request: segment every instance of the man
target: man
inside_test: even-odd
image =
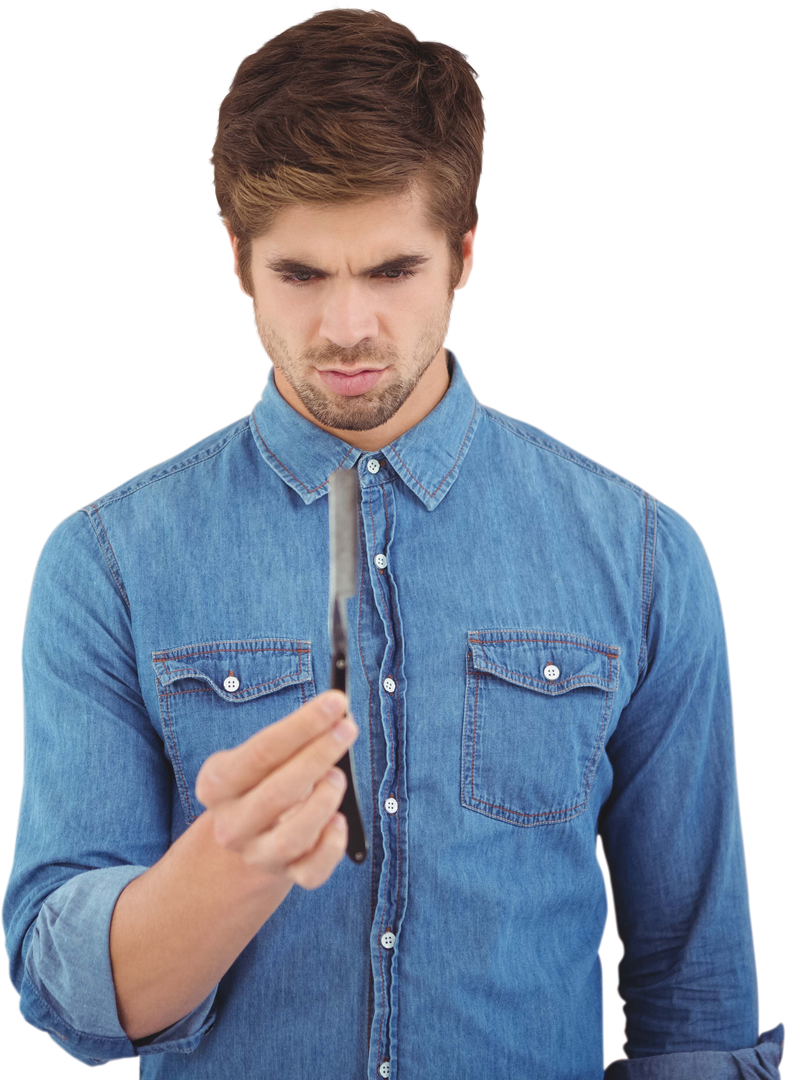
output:
[[[608,865],[616,928],[623,944],[617,987],[625,1008],[625,1057],[609,1065],[615,1078],[775,1077],[783,1048],[784,1025],[762,1032],[737,774],[726,629],[706,548],[689,519],[628,478],[514,413],[520,405],[508,377],[519,364],[531,390],[543,391],[536,358],[520,356],[499,326],[486,326],[472,362],[500,366],[505,409],[478,400],[459,354],[447,346],[456,300],[447,238],[424,225],[426,191],[415,187],[407,197],[288,207],[254,243],[250,271],[239,285],[250,301],[255,337],[274,371],[249,413],[84,504],[56,525],[41,552],[29,598],[23,647],[26,737],[15,851],[3,904],[4,941],[20,1015],[70,1056],[92,1068],[139,1056],[141,1076],[191,1080],[327,1078],[594,1080],[606,1067],[605,967],[600,954],[609,919]],[[358,471],[358,591],[348,604],[353,756],[369,855],[360,866],[345,857],[345,833],[327,831],[341,800],[322,781],[349,744],[335,742],[320,707],[328,685],[328,476],[338,468]],[[464,233],[460,292],[473,278],[476,227]],[[238,240],[226,223],[232,269],[239,277]]]

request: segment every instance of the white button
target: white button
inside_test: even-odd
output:
[[[560,670],[554,663],[549,663],[544,669],[543,673],[546,679],[550,681],[556,680],[560,674]]]
[[[387,559],[385,555],[380,553],[374,557],[374,564],[380,569],[386,568],[387,564]]]
[[[378,1071],[380,1076],[385,1077],[390,1077],[390,1065],[388,1061],[384,1061],[380,1066]]]
[[[391,815],[397,812],[398,807],[398,803],[396,799],[392,796],[387,798],[384,804],[386,811]]]
[[[388,692],[391,693],[395,690],[396,686],[395,682],[392,678],[388,677],[384,680],[383,685],[384,689]]]
[[[230,670],[229,675],[224,679],[223,686],[226,691],[231,693],[237,690],[240,685],[239,679],[234,674],[232,670]]]
[[[386,931],[381,938],[381,943],[385,949],[392,949],[395,942],[395,935],[390,931]]]
[[[374,474],[378,472],[380,467],[380,464],[378,460],[372,458],[367,461],[367,469],[370,473]]]

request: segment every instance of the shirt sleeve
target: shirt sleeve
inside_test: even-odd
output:
[[[172,773],[159,736],[149,718],[140,689],[127,600],[119,568],[97,515],[80,510],[60,523],[46,541],[34,573],[23,638],[22,657],[24,696],[24,779],[13,864],[3,904],[3,919],[11,980],[20,995],[20,1012],[30,1024],[49,1033],[66,1052],[89,1065],[145,1053],[192,1052],[215,1022],[214,1000],[219,984],[197,1008],[166,1029],[138,1040],[129,1040],[118,1018],[109,946],[109,931],[115,904],[125,886],[159,860],[170,846]]]
[[[753,1080],[777,1080],[783,1047],[784,1024],[758,1036],[757,984],[736,776],[731,696],[724,626],[718,593],[706,551],[691,524],[669,507],[651,502],[655,514],[650,595],[642,601],[642,657],[637,684],[606,747],[613,771],[612,791],[601,809],[598,827],[609,869],[618,932],[624,947],[618,985],[626,1016],[625,1059],[607,1066],[603,1080]]]
[[[735,1051],[703,1051],[681,1052],[617,1061],[609,1065],[604,1072],[604,1080],[768,1080],[780,1078],[779,1065],[782,1056],[784,1037],[784,1026],[781,1022],[778,1026],[760,1035],[756,1046]]]

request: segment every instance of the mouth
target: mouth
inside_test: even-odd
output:
[[[349,370],[341,368],[335,369],[317,369],[323,371],[334,372],[342,375],[351,376],[368,371],[381,371],[385,368],[379,368],[360,367]]]
[[[347,372],[335,369],[317,369],[324,384],[332,391],[347,396],[355,396],[365,393],[378,383],[388,368],[358,368]]]

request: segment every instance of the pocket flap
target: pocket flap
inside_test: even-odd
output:
[[[578,686],[592,686],[613,691],[618,688],[618,668],[619,646],[609,645],[580,635],[537,628],[522,629],[468,630],[468,645],[475,670],[492,674],[509,682],[552,695],[560,694]],[[549,665],[555,665],[559,673],[555,679],[548,680],[543,671]]]
[[[311,680],[311,641],[276,637],[239,641],[219,641],[196,644],[153,652],[153,663],[161,685],[166,686],[180,679],[197,679],[210,685],[217,695],[229,702],[241,702],[267,694],[286,686]],[[231,675],[238,681],[237,690],[226,690],[224,684]]]

